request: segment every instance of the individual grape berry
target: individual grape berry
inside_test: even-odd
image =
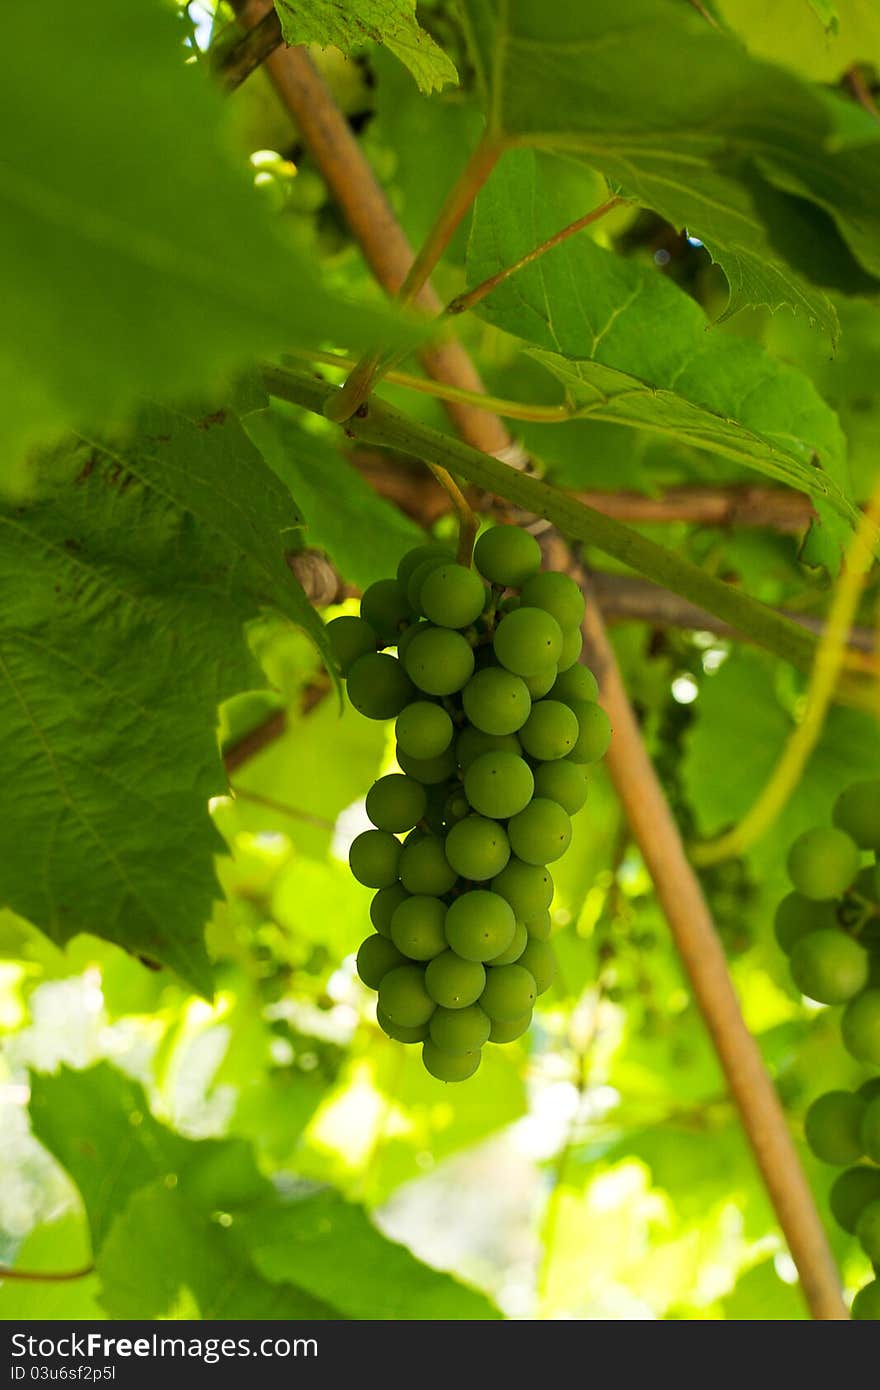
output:
[[[531,1011],[536,997],[535,981],[530,972],[519,964],[489,967],[485,987],[479,1001],[481,1007],[489,1016],[492,1021],[501,1023],[510,1022]]]
[[[470,626],[482,612],[486,598],[486,589],[480,577],[474,570],[451,561],[432,570],[421,586],[419,597],[421,610],[429,621],[445,628],[460,629]]]
[[[569,755],[572,761],[583,764],[595,762],[601,759],[607,751],[611,737],[611,725],[605,710],[598,704],[592,701],[573,701],[569,704],[578,719],[579,736]]]
[[[353,876],[363,885],[378,889],[389,887],[397,881],[399,863],[402,857],[400,843],[391,833],[380,830],[368,830],[357,836],[350,846],[349,863]]]
[[[867,985],[869,965],[868,955],[859,943],[838,930],[821,929],[802,936],[792,949],[790,964],[792,979],[799,990],[808,997],[826,1004],[847,1003]]]
[[[424,1041],[429,1035],[429,1027],[427,1023],[414,1027],[406,1027],[393,1023],[383,1012],[381,1008],[377,1007],[376,1015],[380,1028],[393,1040],[406,1044],[413,1044]]]
[[[554,888],[552,877],[546,867],[533,865],[513,857],[505,869],[491,884],[492,890],[503,897],[511,906],[516,917],[521,920],[526,921],[536,918],[549,907],[552,900]]]
[[[599,693],[598,684],[592,672],[588,667],[578,664],[561,671],[550,691],[552,698],[568,703],[577,702],[597,702]]]
[[[456,872],[449,864],[444,851],[443,841],[438,836],[428,835],[405,844],[399,857],[398,872],[401,883],[409,893],[439,897],[450,891],[456,880]]]
[[[474,654],[472,648],[460,633],[444,628],[427,626],[407,646],[404,661],[407,673],[418,689],[432,695],[450,695],[461,689],[470,681],[474,668]]]
[[[857,1221],[855,1233],[865,1253],[874,1265],[880,1264],[880,1201],[872,1201],[862,1211]]]
[[[510,857],[510,845],[504,829],[497,821],[478,815],[470,815],[451,827],[446,837],[445,850],[447,859],[454,870],[464,879],[478,881],[491,879],[503,870]]]
[[[391,774],[377,780],[367,794],[365,805],[367,816],[377,828],[392,832],[403,832],[412,828],[425,815],[427,799],[423,785],[411,778],[397,774]]]
[[[776,910],[774,922],[774,933],[778,944],[785,954],[789,955],[798,941],[811,932],[818,930],[832,930],[838,927],[835,905],[829,902],[816,902],[793,891],[782,899]]]
[[[372,899],[370,907],[370,917],[372,924],[377,932],[390,939],[391,920],[396,909],[400,904],[408,899],[409,895],[400,883],[396,882],[391,885],[378,891]]]
[[[488,734],[469,724],[459,734],[456,743],[456,760],[464,773],[478,757],[490,752],[509,752],[517,754],[521,753],[521,746],[515,734],[499,735]]]
[[[469,1079],[478,1069],[481,1059],[481,1053],[479,1049],[459,1054],[451,1054],[440,1050],[429,1038],[423,1045],[422,1052],[423,1063],[428,1073],[440,1081],[457,1082]]]
[[[400,662],[389,654],[374,652],[360,657],[354,662],[348,673],[348,696],[353,706],[362,714],[371,719],[382,720],[396,717],[414,695],[413,685]]]
[[[542,995],[552,984],[556,975],[556,957],[549,942],[532,938],[528,942],[517,962],[533,976],[537,994]]]
[[[519,588],[541,568],[541,553],[537,541],[527,532],[518,527],[500,525],[484,531],[477,540],[474,549],[474,562],[479,571],[493,584],[507,588]]]
[[[488,1040],[491,1025],[488,1017],[478,1005],[474,1004],[467,1007],[458,1009],[437,1008],[432,1016],[429,1027],[430,1036],[435,1046],[445,1053],[456,1055],[477,1050]]]
[[[835,826],[850,836],[860,849],[880,852],[880,779],[857,781],[842,792],[835,803],[832,816]]]
[[[862,1157],[864,1151],[861,1135],[861,1126],[867,1107],[863,1098],[847,1091],[832,1091],[818,1097],[809,1107],[804,1120],[804,1130],[807,1143],[814,1155],[824,1162],[840,1166],[852,1164]]]
[[[880,1084],[877,1084],[873,1094],[863,1086],[858,1093],[858,1099],[862,1105],[862,1115],[860,1127],[860,1141],[861,1149],[874,1163],[880,1163]],[[880,1078],[874,1078],[873,1081],[880,1083]],[[869,1088],[872,1083],[866,1083]]]
[[[405,666],[405,658],[408,648],[416,637],[424,632],[432,629],[432,625],[422,619],[412,623],[400,633],[397,643],[397,653],[399,661]]]
[[[880,1279],[874,1279],[857,1292],[853,1300],[851,1308],[851,1319],[856,1320],[880,1320]]]
[[[395,729],[397,745],[408,757],[423,760],[438,757],[448,750],[452,741],[454,729],[450,716],[442,706],[425,701],[417,700],[405,707],[397,717]]]
[[[408,579],[406,590],[408,600],[416,613],[422,614],[420,598],[422,588],[427,579],[433,571],[450,562],[451,557],[447,555],[443,556],[437,554],[423,561],[413,569]]]
[[[533,703],[547,695],[555,682],[557,670],[555,665],[547,668],[536,676],[522,677]]]
[[[527,920],[525,924],[529,937],[539,941],[545,941],[550,938],[552,927],[551,916],[548,909],[540,914]]]
[[[453,558],[451,552],[442,545],[436,543],[417,546],[406,553],[401,560],[397,568],[397,579],[402,586],[406,588],[415,570],[427,561],[436,561],[437,565],[445,563]]]
[[[447,947],[444,929],[446,906],[439,898],[422,895],[415,895],[410,897],[396,909],[391,924],[391,939],[400,952],[411,960],[427,961],[441,954]]]
[[[860,1214],[870,1203],[880,1199],[880,1170],[866,1165],[858,1165],[849,1168],[839,1175],[830,1189],[829,1204],[833,1216],[838,1225],[849,1234],[854,1234]]]
[[[535,781],[532,771],[522,758],[511,752],[502,751],[484,753],[475,759],[468,767],[464,777],[464,791],[472,807],[482,815],[505,820],[527,807],[534,791]]]
[[[514,935],[510,945],[503,951],[491,959],[491,966],[511,964],[517,962],[528,944],[529,936],[528,931],[524,923],[516,920]]]
[[[588,789],[587,777],[582,765],[566,759],[543,763],[536,768],[534,774],[534,795],[557,802],[569,815],[573,815],[582,808],[586,801]]]
[[[579,722],[573,711],[564,703],[548,699],[544,699],[533,705],[529,717],[518,734],[524,750],[532,757],[544,761],[550,761],[564,757],[572,752],[579,739],[580,733]]]
[[[561,857],[570,844],[572,831],[570,817],[557,803],[545,798],[535,798],[524,810],[508,822],[508,835],[513,852],[523,862],[537,866],[550,863]]]
[[[544,571],[535,575],[521,586],[521,602],[542,609],[554,616],[560,628],[580,628],[584,617],[585,607],[584,597],[579,587],[569,576],[554,571]]]
[[[852,883],[859,871],[860,859],[858,847],[852,839],[842,831],[832,827],[817,827],[803,833],[794,841],[789,852],[787,863],[789,877],[796,890],[806,897],[820,901],[829,900],[840,896]]]
[[[858,1060],[873,1065],[880,1065],[880,989],[869,989],[850,1001],[841,1018],[841,1032],[845,1048]]]
[[[382,980],[389,971],[405,963],[404,957],[398,948],[384,936],[376,934],[366,938],[359,948],[356,959],[356,969],[361,980],[370,989],[377,990]]]
[[[515,733],[526,721],[531,709],[531,700],[527,689],[521,678],[507,671],[493,667],[489,667],[476,672],[464,687],[462,697],[465,713],[475,727],[485,733],[499,735]]]
[[[580,628],[568,627],[563,629],[563,644],[557,663],[557,668],[560,673],[564,673],[578,662],[583,648],[583,636]],[[588,695],[586,698],[595,698]]]
[[[396,579],[380,579],[368,587],[363,594],[360,607],[361,616],[377,634],[380,645],[385,646],[396,644],[401,629],[413,620],[413,613],[404,588]]]
[[[471,806],[461,788],[458,787],[448,795],[444,804],[443,818],[446,825],[450,826],[462,820],[471,813]]]
[[[326,626],[326,634],[343,676],[347,676],[354,662],[360,657],[369,653],[375,653],[379,645],[377,635],[366,621],[357,616],[345,615],[331,620]]]
[[[432,999],[440,1006],[450,1009],[464,1008],[476,1002],[485,987],[486,972],[482,963],[463,959],[450,949],[429,962],[425,972],[425,984]]]
[[[379,986],[379,1005],[384,1016],[393,1024],[404,1027],[418,1027],[428,1022],[435,1009],[435,1002],[426,989],[424,970],[418,966],[406,964],[396,967],[385,974]]]
[[[491,1022],[489,1041],[498,1044],[504,1044],[515,1040],[527,1032],[532,1020],[532,1011],[529,1010],[516,1018],[505,1022],[495,1020]]]
[[[497,894],[484,890],[473,890],[464,893],[453,901],[447,912],[445,928],[447,941],[455,953],[469,962],[484,962],[490,960],[511,945],[515,932],[516,920],[509,904]]]
[[[562,649],[562,630],[554,618],[539,608],[521,607],[503,617],[494,634],[493,647],[498,662],[513,674],[523,677],[536,676],[550,668],[555,667]]]
[[[411,757],[398,747],[396,754],[398,764],[407,776],[417,782],[429,786],[435,786],[448,780],[456,773],[456,765],[454,753],[451,746],[435,757],[429,758],[419,758]]]

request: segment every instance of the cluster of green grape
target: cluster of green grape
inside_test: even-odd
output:
[[[422,1042],[424,1065],[440,1081],[464,1081],[478,1069],[484,1042],[509,1043],[527,1030],[536,996],[551,985],[556,968],[549,940],[553,882],[546,866],[563,855],[571,839],[571,818],[588,794],[585,766],[604,755],[610,735],[609,720],[597,702],[596,678],[579,662],[584,601],[579,587],[565,574],[540,570],[540,549],[528,531],[498,525],[479,536],[471,567],[460,564],[440,545],[419,546],[402,559],[395,579],[378,580],[363,593],[360,615],[334,619],[327,627],[353,706],[370,719],[395,719],[399,772],[378,779],[365,799],[372,826],[350,845],[350,867],[358,882],[377,890],[369,911],[375,931],[361,944],[356,965],[363,983],[378,991],[377,1019],[388,1036],[405,1043]]]
[[[788,956],[792,978],[803,995],[828,1005],[845,1005],[841,1019],[842,1042],[849,1053],[860,1062],[880,1067],[880,780],[858,781],[842,792],[833,809],[833,827],[817,827],[802,834],[789,849],[788,873],[795,890],[780,902],[775,921],[776,940]],[[876,1271],[880,1274],[880,1165],[880,1135],[880,1076],[870,1079],[855,1092],[831,1091],[815,1099],[805,1118],[805,1136],[812,1151],[821,1161],[845,1167],[830,1191],[832,1216],[845,1231],[857,1235]],[[875,1278],[856,1295],[851,1314],[858,1319],[880,1319],[880,1278]]]

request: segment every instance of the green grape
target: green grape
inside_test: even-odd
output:
[[[561,857],[570,844],[572,831],[570,817],[557,803],[545,798],[536,798],[524,809],[508,822],[508,835],[513,853],[523,862],[537,866],[550,863]]]
[[[556,960],[554,951],[549,942],[531,938],[519,959],[519,963],[534,977],[536,991],[539,996],[551,987],[556,975]]]
[[[451,827],[446,837],[445,852],[450,865],[464,880],[483,881],[494,877],[504,869],[510,857],[510,846],[504,829],[497,821],[477,815],[469,815]]]
[[[566,759],[539,764],[534,773],[534,792],[537,797],[557,802],[569,815],[573,815],[582,808],[586,801],[588,789],[587,777],[582,765]]]
[[[595,762],[601,759],[607,750],[611,736],[611,727],[609,719],[604,709],[594,701],[570,701],[570,707],[578,718],[579,736],[569,755],[572,761],[583,764]]]
[[[391,939],[400,952],[410,960],[427,961],[441,954],[447,947],[444,931],[446,905],[438,898],[425,895],[413,895],[397,908],[391,921]]]
[[[486,983],[479,1002],[492,1021],[501,1023],[510,1022],[531,1011],[536,997],[535,981],[529,971],[519,964],[489,966]]]
[[[535,784],[533,773],[526,762],[514,753],[504,751],[483,753],[469,765],[464,777],[464,791],[472,807],[482,815],[505,820],[526,807],[531,799]]]
[[[476,541],[473,558],[477,569],[493,584],[506,588],[518,588],[539,571],[541,562],[541,553],[537,541],[527,532],[514,526],[496,526],[483,532]]]
[[[416,613],[421,613],[420,595],[423,585],[433,571],[450,562],[451,556],[436,554],[423,561],[412,570],[407,582],[407,599]]]
[[[873,1264],[880,1264],[880,1199],[868,1204],[861,1212],[857,1221],[855,1233],[864,1251]]]
[[[860,849],[880,851],[880,779],[858,781],[842,792],[835,803],[832,816],[835,826],[850,836]]]
[[[526,722],[531,708],[530,696],[522,679],[509,672],[492,666],[476,672],[464,687],[462,697],[465,712],[473,725],[484,733],[499,735],[515,733]]]
[[[447,748],[443,753],[431,758],[415,758],[408,755],[398,747],[396,757],[398,764],[408,777],[423,785],[434,786],[449,780],[456,773],[456,764],[453,749]]]
[[[382,830],[368,830],[357,836],[350,846],[349,863],[352,874],[363,885],[378,889],[391,886],[397,881],[399,864],[402,857],[400,842],[390,833]]]
[[[880,1199],[880,1170],[866,1165],[859,1165],[849,1168],[839,1175],[830,1189],[829,1204],[833,1216],[838,1225],[849,1234],[855,1234],[857,1222],[863,1210],[871,1203]]]
[[[404,963],[404,957],[394,944],[384,936],[376,934],[368,937],[362,943],[356,956],[356,969],[361,980],[369,989],[378,990],[381,981],[388,972]]]
[[[491,959],[492,966],[511,964],[519,960],[528,942],[529,937],[527,928],[523,922],[516,920],[514,935],[509,946]]]
[[[426,989],[424,970],[416,965],[405,964],[392,969],[383,977],[378,990],[380,1007],[385,1017],[393,1024],[404,1027],[418,1027],[428,1022],[435,1009],[435,1002]]]
[[[396,717],[414,695],[413,686],[404,668],[397,659],[387,654],[375,652],[362,656],[355,661],[348,672],[348,695],[352,705],[362,714],[371,719],[382,720]]]
[[[535,575],[521,587],[521,602],[542,609],[554,616],[561,629],[581,627],[585,611],[585,604],[582,592],[569,576],[552,571],[545,571]]]
[[[429,834],[405,844],[400,855],[398,870],[400,880],[406,890],[413,894],[437,897],[449,892],[454,885],[457,877],[455,870],[450,866],[446,857],[442,839]]]
[[[867,1108],[864,1099],[852,1093],[843,1091],[831,1091],[817,1098],[808,1109],[804,1121],[805,1138],[812,1152],[823,1162],[840,1166],[855,1163],[864,1152],[861,1136],[861,1126]]]
[[[555,682],[558,667],[554,665],[547,668],[536,676],[522,677],[533,703],[547,695]]]
[[[549,907],[552,901],[554,887],[552,878],[546,867],[533,865],[512,857],[506,868],[491,884],[492,890],[503,897],[511,906],[516,917],[526,922],[537,917]]]
[[[393,1040],[406,1044],[412,1044],[424,1041],[429,1035],[429,1027],[427,1023],[412,1027],[407,1027],[393,1023],[384,1013],[381,1008],[377,1007],[376,1015],[380,1028]]]
[[[439,565],[448,561],[452,558],[451,552],[439,544],[424,544],[416,547],[405,554],[397,567],[397,578],[400,584],[406,588],[414,572],[419,566],[427,561],[436,561]]]
[[[430,1021],[430,1036],[436,1047],[447,1054],[456,1055],[477,1050],[488,1040],[491,1025],[488,1017],[477,1004],[458,1009],[437,1008]]]
[[[377,828],[393,832],[402,832],[411,829],[425,815],[427,800],[424,788],[417,780],[398,774],[391,774],[377,780],[367,794],[365,806],[368,817]]]
[[[464,1008],[476,1002],[484,989],[486,976],[485,969],[482,963],[463,959],[450,949],[429,962],[425,972],[425,983],[431,997],[438,1005],[450,1009]]]
[[[400,633],[397,644],[397,650],[398,658],[405,667],[405,657],[409,647],[414,639],[423,633],[432,629],[432,625],[423,620],[414,622]]]
[[[557,663],[557,668],[560,673],[566,672],[578,662],[583,648],[583,635],[579,628],[568,627],[563,629],[563,644]],[[588,695],[586,698],[595,698]]]
[[[378,891],[372,899],[370,907],[370,919],[376,931],[385,937],[390,938],[391,920],[396,909],[400,904],[408,899],[409,895],[400,883],[395,883]]]
[[[453,825],[470,814],[471,807],[460,785],[449,794],[444,805],[443,820],[448,825]]]
[[[515,1040],[524,1034],[528,1029],[532,1020],[532,1011],[528,1010],[514,1019],[502,1022],[494,1019],[491,1023],[489,1041],[498,1044],[504,1044]]]
[[[774,922],[774,933],[778,944],[785,954],[789,955],[798,941],[811,932],[823,929],[837,929],[838,925],[835,906],[828,902],[820,903],[804,897],[793,891],[782,899],[776,910]]]
[[[846,1007],[841,1018],[841,1032],[845,1048],[858,1060],[873,1065],[880,1065],[880,990],[870,989],[853,999]]]
[[[451,561],[432,570],[422,585],[419,597],[421,610],[429,621],[445,628],[461,629],[470,626],[482,612],[486,597],[486,589],[480,577],[474,570]]]
[[[857,845],[847,834],[835,828],[817,827],[801,834],[790,847],[787,863],[788,875],[795,889],[808,898],[820,901],[829,900],[840,896],[853,882],[859,871],[860,857]]]
[[[461,689],[470,681],[474,668],[474,652],[461,633],[443,628],[427,626],[407,645],[405,657],[406,671],[418,689],[432,695],[450,695]]]
[[[418,700],[404,707],[397,719],[395,729],[398,747],[408,756],[420,760],[430,759],[440,756],[449,749],[454,732],[451,718],[442,706]]]
[[[517,754],[521,753],[521,746],[515,734],[499,735],[488,734],[468,724],[459,735],[456,742],[456,760],[464,773],[478,757],[490,752],[508,752]]]
[[[438,1080],[446,1082],[457,1082],[469,1079],[478,1069],[481,1059],[481,1053],[479,1049],[455,1055],[440,1050],[429,1038],[423,1045],[422,1058],[426,1070]]]
[[[360,608],[361,616],[376,633],[382,646],[396,644],[401,629],[413,620],[413,614],[405,589],[396,579],[381,579],[369,586],[363,593]]]
[[[326,625],[326,633],[332,650],[339,664],[342,675],[346,676],[354,663],[358,658],[369,653],[375,653],[379,644],[377,636],[371,627],[360,617],[347,615],[335,618]]]
[[[454,900],[447,911],[445,928],[448,945],[463,959],[473,962],[489,961],[509,946],[514,938],[516,922],[512,908],[502,897],[490,891],[478,889],[466,892]]]
[[[792,950],[789,963],[793,981],[801,993],[812,999],[828,1004],[845,1003],[859,993],[867,984],[869,964],[867,953],[859,943],[838,930],[819,929],[801,937]]]
[[[533,705],[529,717],[518,734],[524,750],[532,757],[544,761],[551,761],[564,757],[572,752],[580,736],[579,722],[573,711],[564,703],[547,699]]]
[[[880,1077],[872,1080],[877,1083],[872,1094],[866,1094],[866,1087],[871,1088],[871,1081],[859,1089],[858,1098],[863,1107],[860,1131],[860,1140],[861,1150],[875,1163],[880,1162]]]
[[[596,702],[599,694],[598,684],[590,668],[577,664],[566,670],[562,670],[550,691],[552,698],[569,703],[576,702]]]
[[[539,608],[521,607],[503,617],[494,634],[493,647],[497,659],[501,665],[514,674],[523,677],[535,676],[555,666],[562,649],[562,630],[554,618]]]
[[[530,919],[525,923],[529,937],[538,941],[545,941],[550,938],[552,927],[551,916],[548,909]]]
[[[880,1320],[880,1279],[874,1279],[857,1292],[853,1300],[851,1310],[851,1319],[856,1320]]]

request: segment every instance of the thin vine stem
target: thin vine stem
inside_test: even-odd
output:
[[[29,1271],[0,1266],[0,1281],[7,1280],[50,1283],[71,1282],[87,1277],[95,1272],[95,1265],[91,1263],[78,1269],[67,1271]]]
[[[466,497],[450,473],[446,469],[426,460],[426,465],[436,480],[449,496],[458,519],[459,531],[457,553],[457,560],[459,564],[469,567],[472,561],[473,548],[479,524],[478,518],[469,504]]]

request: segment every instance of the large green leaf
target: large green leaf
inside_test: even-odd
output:
[[[794,186],[832,213],[840,234],[811,212],[818,232],[845,257],[841,235],[875,276],[880,212],[873,196],[880,157],[879,135],[864,112],[863,145],[843,151],[836,146],[837,119],[827,99],[788,71],[749,56],[739,43],[677,0],[598,0],[588,6],[553,5],[537,0],[466,0],[472,44],[486,98],[490,132],[502,141],[562,150],[585,160],[637,200],[701,239],[724,270],[730,286],[729,314],[748,304],[787,305],[835,333],[836,316],[826,296],[804,278],[814,269],[809,254],[804,265],[787,263],[798,240],[785,220],[784,252],[776,245],[780,235],[756,204],[754,187],[768,189],[767,172],[780,187]],[[773,198],[773,222],[781,217],[780,200]]]
[[[772,357],[756,343],[710,328],[702,308],[654,267],[610,253],[585,234],[567,240],[502,283],[481,303],[480,312],[495,324],[535,345],[537,358],[561,380],[581,415],[648,431],[709,450],[806,492],[848,521],[854,519],[844,441],[837,418],[803,373]],[[469,279],[476,284],[518,259],[584,210],[582,182],[562,161],[517,150],[503,160],[477,201],[469,253]]]
[[[64,459],[65,476],[52,496],[24,508],[0,510],[0,733],[7,798],[0,834],[0,898],[60,943],[85,930],[170,966],[203,991],[211,988],[202,932],[218,889],[212,860],[222,845],[207,816],[207,799],[227,789],[214,732],[218,702],[262,681],[244,640],[241,626],[270,602],[322,638],[321,628],[284,561],[284,528],[298,522],[291,500],[233,418],[214,415],[196,421],[154,407],[143,413],[141,431],[124,446],[81,445]]]
[[[66,426],[121,418],[140,393],[167,397],[215,385],[220,375],[253,357],[295,343],[367,341],[392,322],[378,310],[361,309],[328,292],[317,269],[278,233],[259,197],[231,162],[222,137],[222,103],[199,64],[186,66],[181,29],[169,7],[154,0],[95,0],[84,6],[49,0],[44,6],[18,5],[4,13],[4,45],[14,56],[0,90],[0,124],[5,132],[0,160],[0,279],[5,323],[0,358],[0,481],[21,485],[17,450]]]
[[[366,40],[372,40],[385,46],[405,65],[423,91],[430,92],[459,81],[457,71],[450,58],[418,23],[415,12],[417,0],[359,0],[356,6],[342,6],[335,0],[275,0],[285,40],[290,44],[315,43],[324,46],[331,44],[347,54]]]

